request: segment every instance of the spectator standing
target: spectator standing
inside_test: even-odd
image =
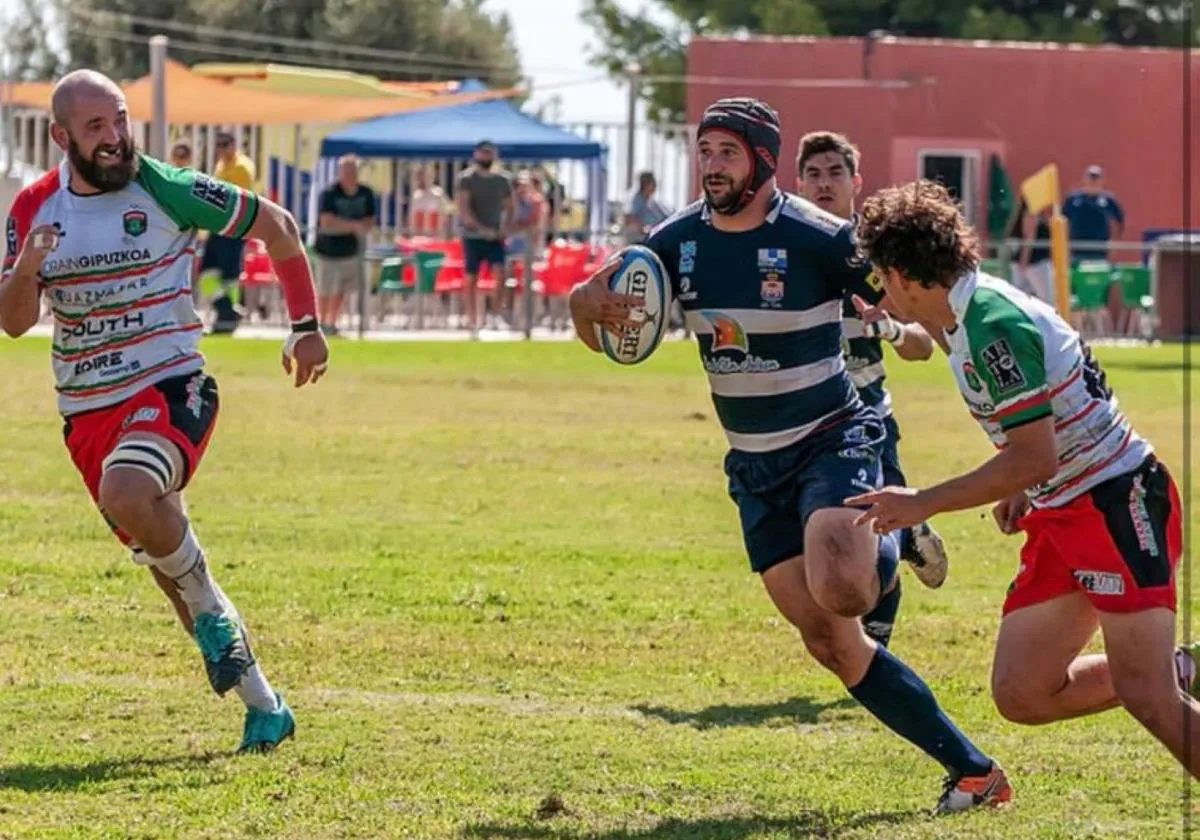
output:
[[[507,175],[496,168],[497,156],[496,146],[485,140],[475,147],[472,164],[460,176],[456,193],[458,213],[462,228],[467,295],[468,326],[474,335],[479,326],[476,291],[480,269],[484,266],[497,278],[492,298],[492,311],[498,314],[505,280],[504,276],[506,264],[504,242],[513,212],[513,194],[511,181]]]
[[[228,333],[233,332],[241,318],[241,314],[234,304],[233,292],[240,278],[244,244],[242,240],[210,233],[206,241],[200,268],[201,275],[210,270],[219,272],[222,290],[213,302],[216,317],[213,326],[213,332]],[[213,175],[217,179],[234,185],[248,191],[254,191],[255,169],[253,162],[237,148],[234,136],[227,132],[219,132],[216,136],[215,148],[217,160]]]
[[[338,160],[338,181],[323,191],[319,201],[318,233],[315,244],[317,259],[316,283],[318,296],[318,319],[327,334],[337,334],[337,326],[346,293],[358,290],[361,259],[367,236],[375,225],[377,201],[373,190],[359,181],[358,159],[352,155],[345,155]]]
[[[1062,211],[1067,220],[1069,228],[1069,239],[1073,241],[1095,241],[1107,243],[1103,248],[1072,248],[1072,266],[1084,260],[1110,261],[1110,249],[1106,246],[1109,241],[1122,235],[1124,228],[1123,210],[1115,195],[1106,189],[1104,171],[1099,165],[1092,165],[1086,170],[1081,188],[1071,193],[1066,197]],[[1109,287],[1107,309],[1114,324],[1121,323],[1124,306],[1120,285],[1114,281]]]
[[[1069,224],[1069,238],[1073,241],[1108,242],[1122,234],[1124,226],[1123,211],[1115,195],[1105,189],[1103,169],[1098,165],[1092,165],[1086,170],[1081,187],[1067,195],[1062,211]],[[1086,260],[1109,260],[1108,247],[1085,247],[1072,249],[1072,263]]]
[[[1056,291],[1054,281],[1052,255],[1048,244],[1051,234],[1049,219],[1051,208],[1047,207],[1037,214],[1031,214],[1023,202],[1020,213],[1018,233],[1022,242],[1018,255],[1017,268],[1014,279],[1017,286],[1027,293],[1038,298],[1052,306],[1056,305]]]
[[[445,233],[449,216],[449,204],[443,188],[431,181],[429,167],[421,165],[413,173],[413,192],[409,201],[407,226],[409,235],[417,236],[439,237]]]
[[[176,167],[185,168],[191,168],[192,164],[192,148],[189,142],[182,140],[177,142],[172,146],[170,154],[170,163]]]
[[[625,209],[623,229],[624,238],[627,245],[637,244],[643,242],[651,229],[671,215],[654,196],[657,190],[656,178],[652,172],[645,171],[639,174],[639,186],[630,197]]]

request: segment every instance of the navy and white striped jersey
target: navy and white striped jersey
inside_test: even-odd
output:
[[[856,264],[851,224],[796,196],[777,192],[770,205],[766,223],[751,231],[732,233],[719,231],[710,224],[710,212],[702,200],[679,212],[653,230],[646,244],[663,260],[690,329],[696,334],[702,363],[708,374],[715,409],[733,450],[769,453],[795,444],[867,412],[849,378],[843,355],[842,306],[847,293],[857,293],[872,303],[883,297],[866,266]]]

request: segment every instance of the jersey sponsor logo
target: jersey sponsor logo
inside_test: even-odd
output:
[[[103,372],[108,375],[121,367],[124,362],[123,351],[118,350],[79,361],[75,364],[73,374],[76,377],[89,373]]]
[[[739,352],[743,354],[749,353],[749,344],[747,335],[741,324],[735,319],[723,313],[712,311],[704,311],[700,314],[709,322],[713,330],[713,340],[711,349],[714,353],[727,350]]]
[[[148,228],[148,217],[146,212],[137,208],[132,208],[124,213],[122,217],[122,224],[124,232],[130,236],[137,237],[145,233]]]
[[[201,393],[201,389],[205,377],[203,373],[198,373],[188,380],[185,390],[187,395],[186,408],[197,418],[199,418],[203,407],[203,399]]]
[[[855,477],[851,479],[850,484],[857,489],[867,492],[871,492],[878,489],[875,483],[870,481],[870,474],[866,468],[858,469]]]
[[[118,281],[114,285],[93,289],[78,290],[69,288],[65,289],[60,288],[52,289],[50,295],[55,302],[63,304],[86,305],[100,302],[132,290],[137,291],[144,290],[155,284],[155,278],[149,275],[145,275],[125,281]]]
[[[77,324],[61,326],[63,334],[74,338],[91,337],[99,337],[113,332],[136,328],[145,329],[145,315],[141,312],[132,312],[121,315],[109,317],[90,318]]]
[[[868,460],[874,457],[875,453],[869,447],[861,446],[857,446],[839,450],[837,454],[840,458],[850,460]]]
[[[763,248],[757,251],[758,268],[762,271],[772,271],[779,272],[786,271],[787,267],[787,249]]]
[[[708,373],[723,375],[730,374],[767,373],[780,370],[779,361],[765,359],[749,354],[749,339],[743,326],[735,319],[722,312],[708,310],[699,312],[711,325],[713,332],[713,339],[711,353],[728,352],[743,355],[742,360],[736,361],[729,356],[713,356],[704,360],[704,367]]]
[[[1145,503],[1147,493],[1142,482],[1142,477],[1139,475],[1134,477],[1130,491],[1129,510],[1139,549],[1153,557],[1159,557],[1159,547],[1154,532],[1153,524]]]
[[[143,248],[133,248],[129,249],[46,261],[44,273],[51,277],[62,274],[66,274],[89,269],[107,267],[120,267],[127,264],[147,261],[151,259],[150,250]]]
[[[1073,574],[1083,589],[1092,594],[1099,595],[1122,595],[1125,591],[1124,580],[1120,574],[1088,570],[1075,570]]]
[[[6,237],[7,243],[7,256],[11,258],[15,258],[19,255],[20,245],[17,229],[17,224],[16,219],[10,216],[7,221]]]
[[[693,301],[698,297],[698,293],[691,288],[691,278],[685,275],[680,278],[679,284],[680,292],[678,299],[682,302],[688,302]]]
[[[1006,339],[1000,338],[985,347],[981,353],[981,357],[988,371],[996,383],[998,392],[1002,394],[1020,388],[1026,384],[1026,379],[1020,368],[1009,344]]]
[[[123,431],[133,424],[142,423],[153,423],[158,419],[160,412],[159,408],[149,407],[142,407],[127,416],[122,422],[121,427]]]
[[[697,245],[696,241],[684,241],[680,247],[680,256],[678,266],[678,270],[680,274],[684,274],[693,272],[695,267],[695,261],[697,250]]]
[[[196,198],[218,209],[224,210],[228,207],[231,192],[229,186],[199,172],[195,177],[190,193]]]

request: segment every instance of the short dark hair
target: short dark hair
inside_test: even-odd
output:
[[[192,148],[190,143],[186,140],[179,140],[174,143],[171,148],[171,154],[180,153],[180,152],[189,156],[192,154]]]
[[[832,152],[842,155],[851,175],[857,174],[859,169],[860,151],[845,135],[828,131],[815,131],[805,135],[799,140],[796,164],[796,171],[798,175],[802,174],[804,165],[814,155]]]
[[[484,140],[477,143],[474,148],[474,151],[489,150],[494,153],[496,152],[496,148],[495,144],[488,140]]]
[[[895,270],[926,287],[951,286],[963,275],[976,269],[980,262],[980,246],[976,232],[967,222],[957,204],[943,185],[929,180],[920,180],[902,186],[886,188],[868,198],[862,208],[855,233],[860,255],[873,265],[885,270]]]
[[[235,138],[233,133],[221,131],[216,133],[215,140],[215,144],[218,146],[235,144]]]

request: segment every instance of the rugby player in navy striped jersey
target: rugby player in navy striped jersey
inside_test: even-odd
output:
[[[847,373],[841,347],[842,300],[849,291],[877,304],[883,292],[857,257],[850,224],[801,198],[782,193],[775,184],[780,140],[779,120],[771,106],[750,98],[722,99],[706,109],[697,131],[697,148],[704,198],[657,226],[645,243],[662,259],[698,344],[717,413],[731,447],[724,461],[730,495],[738,506],[748,558],[780,613],[798,628],[808,649],[881,722],[939,762],[948,773],[936,810],[946,813],[1009,800],[1012,792],[1002,769],[956,728],[917,673],[865,634],[859,619],[876,605],[896,574],[900,553],[896,534],[877,535],[854,523],[860,511],[843,505],[845,498],[882,487],[880,452],[886,433],[881,420],[862,403]],[[620,330],[635,323],[629,311],[638,301],[609,291],[608,282],[617,264],[615,260],[571,292],[570,307],[578,337],[597,352],[596,323]]]
[[[854,294],[847,294],[843,306],[843,350],[849,375],[863,402],[882,421],[887,434],[880,454],[885,486],[904,486],[908,483],[900,464],[898,449],[900,430],[892,411],[891,393],[886,389],[883,342],[888,341],[901,359],[923,362],[933,355],[933,339],[919,323],[904,323],[892,317],[885,307],[872,306]],[[818,130],[801,137],[796,158],[796,185],[798,194],[840,218],[855,221],[855,199],[862,186],[860,151],[843,134]],[[920,582],[933,589],[943,585],[947,572],[947,559],[942,539],[928,522],[900,530],[900,557],[909,562]],[[891,588],[871,612],[861,618],[867,634],[887,647],[901,598],[900,576],[896,576]]]

